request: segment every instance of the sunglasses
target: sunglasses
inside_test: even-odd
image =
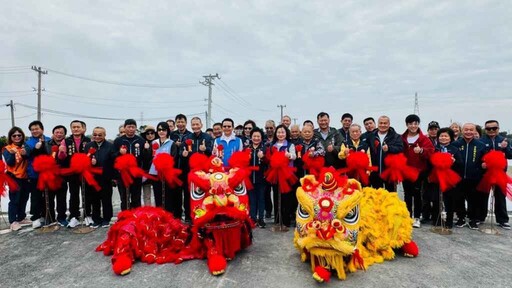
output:
[[[230,126],[225,125],[221,127],[225,128],[232,128],[232,126],[231,126]]]
[[[485,127],[485,130],[488,131],[496,131],[500,128],[498,127]]]
[[[13,138],[22,137],[22,135],[20,134],[13,134],[12,136]]]
[[[252,127],[244,127],[244,130],[252,130]]]
[[[145,133],[148,135],[153,135],[156,133],[154,132],[150,131]]]
[[[168,131],[166,129],[160,128],[158,129],[159,133],[161,131]]]

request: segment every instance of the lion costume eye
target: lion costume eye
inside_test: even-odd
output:
[[[359,205],[357,205],[349,212],[347,214],[344,219],[345,222],[352,225],[357,223],[359,219]]]
[[[299,205],[297,212],[298,216],[303,219],[308,219],[310,215],[309,214],[302,206],[303,205]]]
[[[197,187],[194,186],[196,185],[191,185],[191,198],[196,201],[202,199],[204,197],[205,193],[201,188]]]
[[[237,186],[234,190],[235,195],[240,196],[245,195],[247,192],[245,185],[242,182],[241,184]]]

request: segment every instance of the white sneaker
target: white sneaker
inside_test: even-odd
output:
[[[42,218],[41,218],[34,220],[32,223],[32,227],[33,229],[37,229],[41,227],[43,222],[45,222],[43,221],[45,220],[41,221]]]
[[[412,226],[415,228],[419,228],[421,227],[421,223],[419,218],[415,218]]]
[[[74,228],[80,224],[78,220],[77,221],[76,217],[73,217],[69,222],[67,227],[70,228]]]
[[[17,231],[21,229],[22,227],[20,223],[15,221],[16,222],[11,223],[10,228],[13,231]]]
[[[90,226],[94,224],[94,221],[93,221],[91,216],[86,216],[88,217],[85,217],[84,221],[84,225],[86,226]]]

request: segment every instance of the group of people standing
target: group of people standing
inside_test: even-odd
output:
[[[299,179],[308,173],[300,156],[308,153],[308,157],[324,157],[325,167],[343,168],[351,151],[361,151],[367,154],[370,164],[377,169],[369,175],[369,187],[385,187],[389,191],[396,191],[396,183],[386,182],[380,175],[386,169],[385,160],[388,155],[403,153],[407,159],[407,163],[421,172],[415,182],[403,181],[405,201],[417,228],[430,221],[439,226],[439,186],[429,182],[427,177],[432,166],[429,161],[432,154],[437,151],[452,154],[453,168],[463,179],[456,187],[443,193],[446,213],[446,226],[452,228],[455,214],[459,217],[454,226],[477,229],[479,223],[486,220],[489,194],[475,189],[485,170],[482,160],[483,155],[492,150],[502,150],[508,159],[512,159],[512,148],[505,138],[499,135],[499,122],[491,119],[484,124],[485,134],[478,133],[476,125],[469,123],[443,128],[435,121],[430,122],[425,135],[420,128],[420,117],[411,114],[404,119],[408,129],[400,135],[391,126],[390,117],[382,116],[376,121],[371,116],[363,120],[365,133],[361,125],[353,123],[353,116],[349,113],[342,114],[340,130],[330,126],[330,114],[322,112],[317,115],[316,124],[309,120],[304,121],[302,128],[292,123],[290,116],[284,116],[277,127],[273,120],[266,121],[262,131],[253,120],[246,121],[239,130],[232,119],[227,118],[204,131],[201,119],[196,116],[190,120],[191,131],[187,129],[188,119],[181,113],[174,119],[158,123],[155,127],[149,125],[137,136],[137,121],[128,118],[119,128],[118,137],[112,142],[106,140],[106,130],[101,127],[94,127],[91,138],[86,137],[86,123],[77,119],[70,123],[71,135],[67,137],[67,127],[60,125],[53,127],[51,137],[45,136],[43,124],[39,121],[29,123],[30,137],[26,137],[21,127],[12,127],[8,134],[8,144],[3,149],[3,156],[9,175],[15,179],[19,187],[17,191],[10,191],[8,213],[11,230],[19,230],[25,224],[37,228],[55,221],[62,226],[73,228],[80,224],[80,190],[85,186],[85,224],[94,227],[108,227],[113,216],[112,198],[113,186],[117,185],[121,201],[121,210],[147,205],[162,206],[179,219],[190,222],[191,217],[187,175],[190,170],[189,159],[195,152],[220,157],[226,167],[233,152],[249,149],[251,165],[260,167],[251,174],[252,189],[248,192],[250,199],[250,216],[259,227],[265,228],[265,220],[274,216],[274,222],[292,226],[297,204],[295,193],[298,183],[288,191],[279,191],[278,186],[267,182],[265,176],[271,154],[281,150],[289,160],[289,166],[296,167],[296,175]],[[93,167],[102,167],[102,174],[94,176],[102,189],[98,192],[88,185],[83,185],[79,176],[68,176],[58,191],[49,191],[49,206],[43,200],[43,192],[36,187],[38,175],[33,168],[34,158],[41,154],[51,155],[60,167],[68,167],[74,153],[87,153],[92,148],[95,152],[90,156]],[[175,167],[181,170],[182,187],[173,188],[146,178],[136,178],[131,186],[125,187],[114,167],[115,158],[126,153],[134,154],[138,166],[150,174],[157,175],[152,159],[160,153],[167,153],[175,159]],[[495,188],[495,212],[498,225],[509,230],[505,196]],[[26,206],[30,195],[30,219],[26,219]],[[50,218],[46,217],[48,207]]]

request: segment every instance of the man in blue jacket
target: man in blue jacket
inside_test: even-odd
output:
[[[507,159],[512,159],[512,149],[506,138],[500,135],[499,134],[499,122],[496,120],[489,120],[485,122],[485,134],[481,139],[485,146],[487,152],[493,150],[502,151]],[[507,212],[506,201],[506,197],[497,185],[494,189],[495,204],[494,211],[498,225],[504,229],[510,230],[509,219]],[[484,221],[487,214],[488,206],[487,206],[489,194],[484,193],[484,200],[481,204],[482,216],[481,221]]]
[[[234,152],[243,150],[243,145],[241,139],[235,136],[233,132],[234,126],[234,121],[230,118],[225,118],[222,122],[222,128],[223,132],[222,136],[215,140],[213,150],[213,154],[217,156],[223,160],[224,166],[229,166],[228,162],[231,156]],[[222,145],[222,149],[219,149],[219,145]]]
[[[45,219],[43,213],[45,210],[45,203],[43,200],[43,191],[37,189],[38,174],[34,171],[33,164],[35,157],[42,155],[49,155],[51,151],[48,144],[51,139],[44,135],[44,127],[41,121],[36,120],[29,124],[29,129],[31,133],[31,137],[29,137],[25,144],[25,148],[28,161],[27,172],[29,180],[29,189],[31,197],[31,206],[30,211],[33,229],[40,228],[44,223]]]
[[[474,138],[476,127],[474,123],[467,123],[463,125],[462,132],[463,136],[453,143],[454,146],[459,149],[459,153],[463,160],[463,166],[459,174],[462,179],[459,186],[465,198],[459,199],[455,205],[459,213],[458,212],[459,218],[455,226],[461,228],[466,226],[465,215],[466,217],[464,200],[466,200],[468,205],[467,214],[469,221],[469,228],[473,230],[478,229],[478,222],[482,219],[481,202],[484,201],[483,196],[484,193],[477,191],[476,188],[481,179],[483,174],[482,163],[482,158],[485,152],[485,145],[480,141]]]

